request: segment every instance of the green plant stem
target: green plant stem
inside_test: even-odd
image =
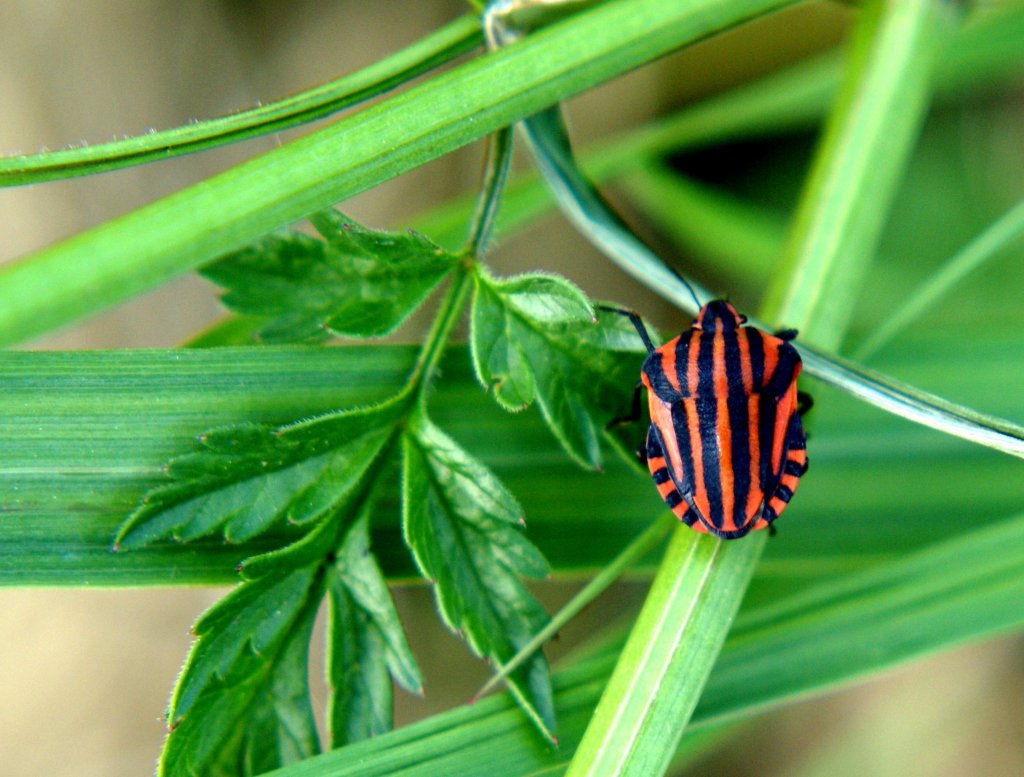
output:
[[[510,127],[504,127],[492,134],[487,142],[487,154],[484,165],[484,171],[475,210],[470,223],[470,231],[464,251],[467,255],[478,259],[483,257],[489,240],[492,234],[508,175],[512,144],[512,132]]]
[[[478,21],[473,15],[466,15],[432,33],[403,50],[354,73],[283,99],[223,117],[107,143],[29,155],[0,158],[0,187],[22,185],[110,171],[146,162],[167,159],[244,140],[297,126],[329,115],[389,91],[480,46],[482,41]]]
[[[762,542],[729,543],[704,537],[681,525],[675,531],[643,607],[567,773],[567,777],[662,774],[676,751],[684,727],[699,699],[707,674],[719,653],[727,631],[721,622],[730,623],[759,555]]]
[[[421,408],[425,405],[426,396],[433,378],[450,336],[464,309],[467,296],[472,286],[472,268],[460,267],[455,273],[441,300],[436,316],[411,373],[407,390],[413,391]]]
[[[699,0],[681,5],[655,0],[610,0],[543,30],[510,47],[473,60],[260,157],[0,270],[0,345],[21,341],[121,302],[245,244],[259,236],[347,198],[438,157],[569,96],[635,68],[681,46],[788,4],[788,0]]]
[[[474,695],[472,702],[477,700],[501,682],[520,666],[588,605],[609,587],[628,568],[653,550],[677,523],[672,517],[665,517],[654,522],[611,561],[605,566],[567,603],[559,611],[544,628],[519,650],[515,657],[500,667]]]
[[[891,203],[928,109],[933,64],[950,36],[950,9],[935,0],[870,1],[862,4],[849,55],[848,68],[798,209],[789,246],[767,292],[762,318],[771,323],[805,330],[805,340],[834,351],[844,332]]]

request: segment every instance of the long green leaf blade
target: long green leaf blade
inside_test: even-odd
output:
[[[790,242],[766,295],[767,320],[805,329],[807,321],[815,321],[822,330],[808,339],[824,347],[837,347],[848,320],[896,190],[925,117],[930,99],[934,64],[947,45],[952,29],[951,10],[932,0],[915,0],[901,3],[868,2],[860,8],[861,20],[855,31],[845,78],[800,202]],[[803,279],[799,284],[786,283],[793,276]]]
[[[684,725],[696,707],[710,668],[714,664],[761,550],[761,543],[727,543],[700,536],[684,525],[677,528],[642,609],[567,773],[568,777],[626,775],[656,775],[664,772],[681,739]]]
[[[482,40],[476,17],[464,16],[397,53],[350,75],[286,98],[227,116],[117,141],[32,155],[0,158],[0,187],[22,185],[98,173],[203,150],[293,127],[326,116],[390,90],[479,46]]]
[[[667,5],[660,0],[617,0],[600,4],[507,49],[481,57],[341,121],[208,180],[0,270],[0,345],[17,342],[116,304],[252,241],[256,237],[295,221],[466,144],[512,122],[707,35],[786,4],[788,0],[711,0]]]
[[[114,555],[109,551],[119,524],[144,493],[162,480],[161,466],[169,457],[189,451],[200,430],[246,423],[273,425],[343,407],[365,406],[399,390],[415,359],[414,349],[394,346],[321,348],[293,347],[194,350],[52,353],[0,352],[0,375],[8,400],[0,406],[0,484],[6,516],[0,523],[0,585],[233,585],[239,561],[280,545],[282,537],[274,533],[234,547],[218,540],[159,544]],[[1017,461],[904,422],[824,388],[816,392],[814,455],[820,465],[801,487],[799,503],[790,510],[758,573],[768,576],[804,576],[847,571],[909,551],[925,537],[937,540],[960,531],[966,510],[980,526],[1011,510],[1023,500]],[[451,352],[443,364],[444,376],[431,400],[434,416],[456,440],[479,455],[521,500],[534,538],[558,572],[589,570],[607,563],[664,509],[647,478],[608,455],[603,475],[587,474],[567,458],[535,412],[508,415],[481,390],[461,347]],[[905,378],[1003,415],[1020,414],[1018,393],[1005,388],[1020,386],[1024,344],[1013,332],[1001,330],[972,337],[956,371],[947,368],[948,340],[942,332],[924,333],[904,348],[893,348],[881,365]],[[374,527],[374,547],[389,578],[416,575],[401,544],[396,518]],[[835,521],[834,493],[845,493],[844,515],[855,519]],[[580,516],[585,514],[587,542],[579,542]],[[827,545],[817,540],[823,524],[830,526]],[[955,456],[956,478],[949,474]]]
[[[909,659],[1024,626],[1024,610],[1018,606],[1024,594],[1024,516],[1018,516],[983,531],[967,533],[934,548],[918,551],[876,568],[841,580],[832,578],[811,589],[784,595],[763,606],[743,609],[709,679],[691,723],[692,729],[749,716],[789,701],[863,679]],[[613,665],[620,644],[612,640],[591,655],[555,673],[556,703],[561,729],[560,749],[555,751],[538,746],[532,731],[508,698],[494,697],[429,718],[374,740],[326,754],[274,773],[274,777],[376,777],[400,773],[412,777],[440,774],[466,776],[479,774],[480,763],[490,763],[489,774],[506,777],[562,773],[582,733]]]

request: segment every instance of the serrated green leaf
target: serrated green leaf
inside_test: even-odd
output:
[[[394,330],[456,265],[458,258],[415,232],[396,233],[366,229],[332,209],[313,215],[310,220],[324,239],[320,240],[292,230],[273,234],[204,268],[203,274],[228,290],[221,300],[233,311],[272,319],[261,328],[260,335],[266,341],[318,341],[332,333],[360,337],[384,335]]]
[[[423,574],[433,580],[440,613],[448,626],[462,634],[477,654],[499,663],[507,662],[549,620],[546,613],[521,582],[519,575],[538,576],[547,572],[547,565],[540,553],[517,529],[522,520],[520,507],[492,473],[424,417],[419,416],[410,423],[404,436],[404,535]],[[512,693],[545,735],[553,738],[554,716],[549,672],[544,656],[538,653],[507,679]]]
[[[597,469],[601,464],[600,433],[609,421],[621,415],[628,406],[627,389],[634,384],[641,363],[608,349],[610,342],[622,349],[643,350],[639,337],[625,338],[620,316],[602,315],[595,322],[592,307],[581,292],[565,280],[549,276],[532,275],[503,281],[491,279],[479,273],[472,305],[471,351],[477,376],[504,408],[517,411],[536,399],[547,424],[570,455],[582,464]]]
[[[328,709],[328,723],[332,748],[387,732],[392,728],[392,678],[407,691],[421,693],[422,679],[407,642],[381,571],[369,549],[368,518],[365,511],[348,531],[343,545],[328,575],[328,593],[329,611],[327,673],[331,692]]]
[[[504,296],[506,303],[524,317],[540,322],[552,324],[593,319],[593,310],[591,304],[582,291],[566,279],[554,275],[534,273],[517,276],[497,281],[485,278],[481,279],[497,289]]]
[[[309,638],[323,590],[323,575],[318,565],[309,565],[277,577],[270,576],[242,584],[205,614],[195,626],[197,637],[167,711],[171,730],[163,751],[159,773],[168,777],[219,774],[256,774],[314,754],[318,747],[309,698],[307,657]]]
[[[256,688],[246,709],[244,720],[244,733],[241,744],[242,774],[256,775],[308,758],[320,751],[320,746],[309,691],[309,644],[315,620],[317,606],[310,606],[299,622],[295,624],[281,649],[272,669]]]
[[[189,541],[222,530],[227,541],[240,542],[251,539],[284,520],[301,525],[326,515],[352,491],[385,445],[404,405],[397,400],[359,410],[329,413],[313,419],[278,427],[246,424],[215,430],[200,436],[197,451],[171,460],[166,468],[172,482],[152,489],[120,528],[114,545],[119,548],[137,547],[166,537]]]

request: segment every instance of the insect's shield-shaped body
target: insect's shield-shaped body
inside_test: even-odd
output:
[[[798,353],[786,340],[745,325],[746,320],[727,301],[717,300],[704,305],[689,331],[651,351],[644,363],[641,380],[647,389],[651,422],[646,445],[647,464],[662,497],[678,517],[691,528],[727,539],[742,537],[752,530],[766,528],[785,509],[807,467],[806,440],[798,408],[796,381],[802,367]]]

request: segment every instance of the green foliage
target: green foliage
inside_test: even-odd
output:
[[[601,465],[601,429],[627,407],[623,392],[637,372],[636,361],[624,359],[606,346],[621,330],[614,314],[594,318],[593,309],[581,292],[567,281],[549,276],[528,275],[497,282],[480,272],[473,301],[471,347],[475,369],[482,384],[491,389],[500,404],[510,410],[519,410],[536,399],[547,423],[568,454],[586,466],[597,468]],[[643,351],[634,330],[632,338],[633,350]]]
[[[548,616],[520,581],[518,575],[538,577],[548,574],[548,565],[538,550],[518,531],[524,520],[517,501],[485,466],[469,455],[421,414],[411,420],[404,441],[404,535],[423,574],[434,582],[440,613],[450,628],[463,634],[476,651],[499,665],[507,661],[544,626]],[[548,737],[553,738],[554,712],[547,666],[542,653],[538,654],[508,678],[509,686]]]
[[[242,582],[195,623],[196,639],[168,706],[169,733],[160,766],[163,775],[304,774],[478,774],[482,762],[497,776],[565,769],[579,746],[578,773],[662,773],[686,727],[733,719],[957,643],[1021,626],[1022,553],[1016,465],[871,414],[821,388],[812,446],[813,471],[761,564],[758,537],[732,546],[678,532],[640,619],[553,679],[542,653],[527,654],[506,681],[520,709],[494,698],[391,733],[393,684],[417,694],[423,682],[387,588],[387,579],[421,574],[433,584],[440,618],[480,656],[501,669],[551,620],[523,581],[604,565],[663,508],[647,482],[602,449],[607,422],[625,411],[644,350],[627,320],[597,310],[572,282],[545,273],[496,278],[471,247],[453,252],[417,233],[371,231],[323,207],[666,52],[783,4],[769,0],[704,1],[677,7],[655,0],[597,3],[510,48],[477,59],[272,154],[0,273],[0,339],[9,342],[83,315],[203,264],[236,316],[195,344],[246,342],[255,330],[267,342],[319,343],[330,335],[373,337],[392,332],[441,287],[446,289],[423,347],[281,348],[114,354],[3,354],[5,431],[0,472],[11,520],[0,522],[0,579],[21,583],[134,584]],[[899,262],[867,264],[876,244],[894,256],[944,256],[980,232],[986,249],[956,272],[998,254],[1020,226],[982,232],[983,222],[943,244],[947,218],[919,225],[901,242],[879,232],[915,212],[945,213],[936,185],[908,183],[930,205],[901,211],[897,185],[930,93],[927,71],[937,56],[946,96],[1021,71],[1024,13],[982,16],[941,56],[946,12],[927,0],[899,7],[896,22],[868,3],[852,60],[796,68],[691,107],[600,154],[591,168],[601,175],[644,169],[632,182],[641,209],[686,224],[671,236],[748,294],[773,281],[771,310],[819,342],[837,344],[848,318],[860,335],[920,282]],[[661,156],[669,150],[817,122],[843,71],[843,87],[788,244],[782,247],[783,221],[755,198],[680,179]],[[886,367],[996,412],[1014,414],[1016,305],[993,331],[965,333],[935,320]],[[479,38],[465,20],[339,90],[299,95],[284,113],[267,111],[173,135],[175,153],[282,125],[387,88],[469,48]],[[154,153],[154,144],[0,164],[0,183],[116,167]],[[327,742],[318,741],[308,680],[310,638],[319,610],[327,610]],[[546,197],[529,183],[516,186],[500,225],[520,225],[546,208]],[[1000,279],[964,293],[962,309],[975,313],[1015,286]],[[567,146],[555,192],[571,208],[587,197],[570,186],[579,175]],[[471,290],[468,359],[445,349]],[[437,243],[464,231],[464,205],[435,214]],[[498,203],[502,175],[485,176],[484,202]],[[319,237],[280,227],[307,213]],[[884,35],[877,25],[909,20],[915,34]],[[871,381],[853,369],[843,389],[855,395]],[[965,372],[949,371],[949,342],[955,338]],[[485,245],[494,210],[469,230]],[[765,174],[763,186],[794,190],[796,182]],[[917,392],[926,412],[952,408]],[[815,370],[838,372],[827,355],[815,357]],[[859,285],[876,286],[857,308]],[[762,264],[783,253],[786,270]],[[537,403],[538,414],[503,415]],[[607,475],[576,471],[569,460]]]
[[[386,733],[392,726],[391,678],[405,690],[414,693],[422,693],[422,681],[418,667],[408,645],[381,571],[370,549],[368,528],[370,512],[366,510],[349,528],[335,562],[328,567],[328,610],[329,650],[327,662],[328,685],[332,692],[329,698],[328,717],[331,745],[335,747]]]
[[[332,691],[328,712],[331,745],[342,745],[385,733],[391,726],[392,679],[408,691],[419,691],[421,680],[369,544],[368,526],[377,511],[377,493],[396,490],[394,464],[400,464],[405,540],[422,573],[435,583],[440,615],[481,656],[499,665],[508,661],[547,623],[548,615],[519,579],[547,575],[547,560],[522,534],[523,514],[515,498],[487,468],[426,418],[424,405],[435,359],[455,319],[467,280],[462,276],[451,283],[434,328],[405,387],[384,401],[275,426],[244,423],[203,433],[192,453],[172,458],[164,468],[168,482],[151,489],[118,531],[115,547],[124,551],[167,539],[188,543],[218,533],[229,543],[247,543],[271,531],[285,532],[283,547],[241,561],[244,583],[196,624],[198,639],[175,690],[170,713],[171,731],[161,764],[162,774],[177,775],[240,764],[267,769],[316,752],[317,742],[300,723],[309,719],[304,653],[299,668],[284,665],[303,652],[296,633],[308,638],[313,615],[326,595],[329,615],[327,681]],[[323,241],[295,232],[273,235],[214,264],[206,274],[230,289],[224,302],[242,313],[267,318],[261,333],[268,339],[309,340],[324,330],[372,337],[395,328],[461,261],[420,235],[371,231],[331,211],[311,217]],[[562,364],[528,375],[541,397],[565,390],[566,378],[594,357],[597,367],[609,369],[614,354],[574,338],[567,326],[594,329],[588,300],[566,280],[539,275],[499,282],[473,264],[476,287],[495,301],[497,312],[475,303],[471,340],[491,339],[529,364]],[[554,708],[547,662],[539,652],[505,679],[510,689],[547,737],[554,740]],[[589,425],[595,447],[601,408],[593,401],[572,411]],[[612,374],[590,373],[588,379],[618,400]],[[498,315],[514,330],[501,339],[492,331]],[[545,412],[557,434],[567,412]],[[255,753],[256,743],[267,737],[279,747]],[[210,745],[219,737],[231,741],[237,753]]]
[[[329,334],[363,337],[384,335],[394,330],[454,268],[458,259],[415,232],[401,234],[369,231],[333,210],[316,213],[309,219],[324,240],[317,240],[297,231],[273,234],[204,268],[203,274],[229,290],[222,298],[225,306],[240,313],[272,319],[260,329],[261,337],[269,342],[319,341]]]
[[[119,531],[115,543],[119,549],[169,538],[188,541],[220,531],[228,542],[244,542],[285,521],[302,525],[324,517],[349,495],[386,445],[403,407],[399,400],[365,409],[334,413],[276,428],[246,424],[207,432],[199,437],[197,451],[171,460],[165,468],[172,482],[149,491]]]
[[[160,763],[160,774],[172,775],[257,773],[316,753],[319,749],[308,692],[307,661],[308,643],[323,587],[323,573],[313,564],[240,585],[199,620],[193,630],[197,637],[168,709],[170,732]]]

